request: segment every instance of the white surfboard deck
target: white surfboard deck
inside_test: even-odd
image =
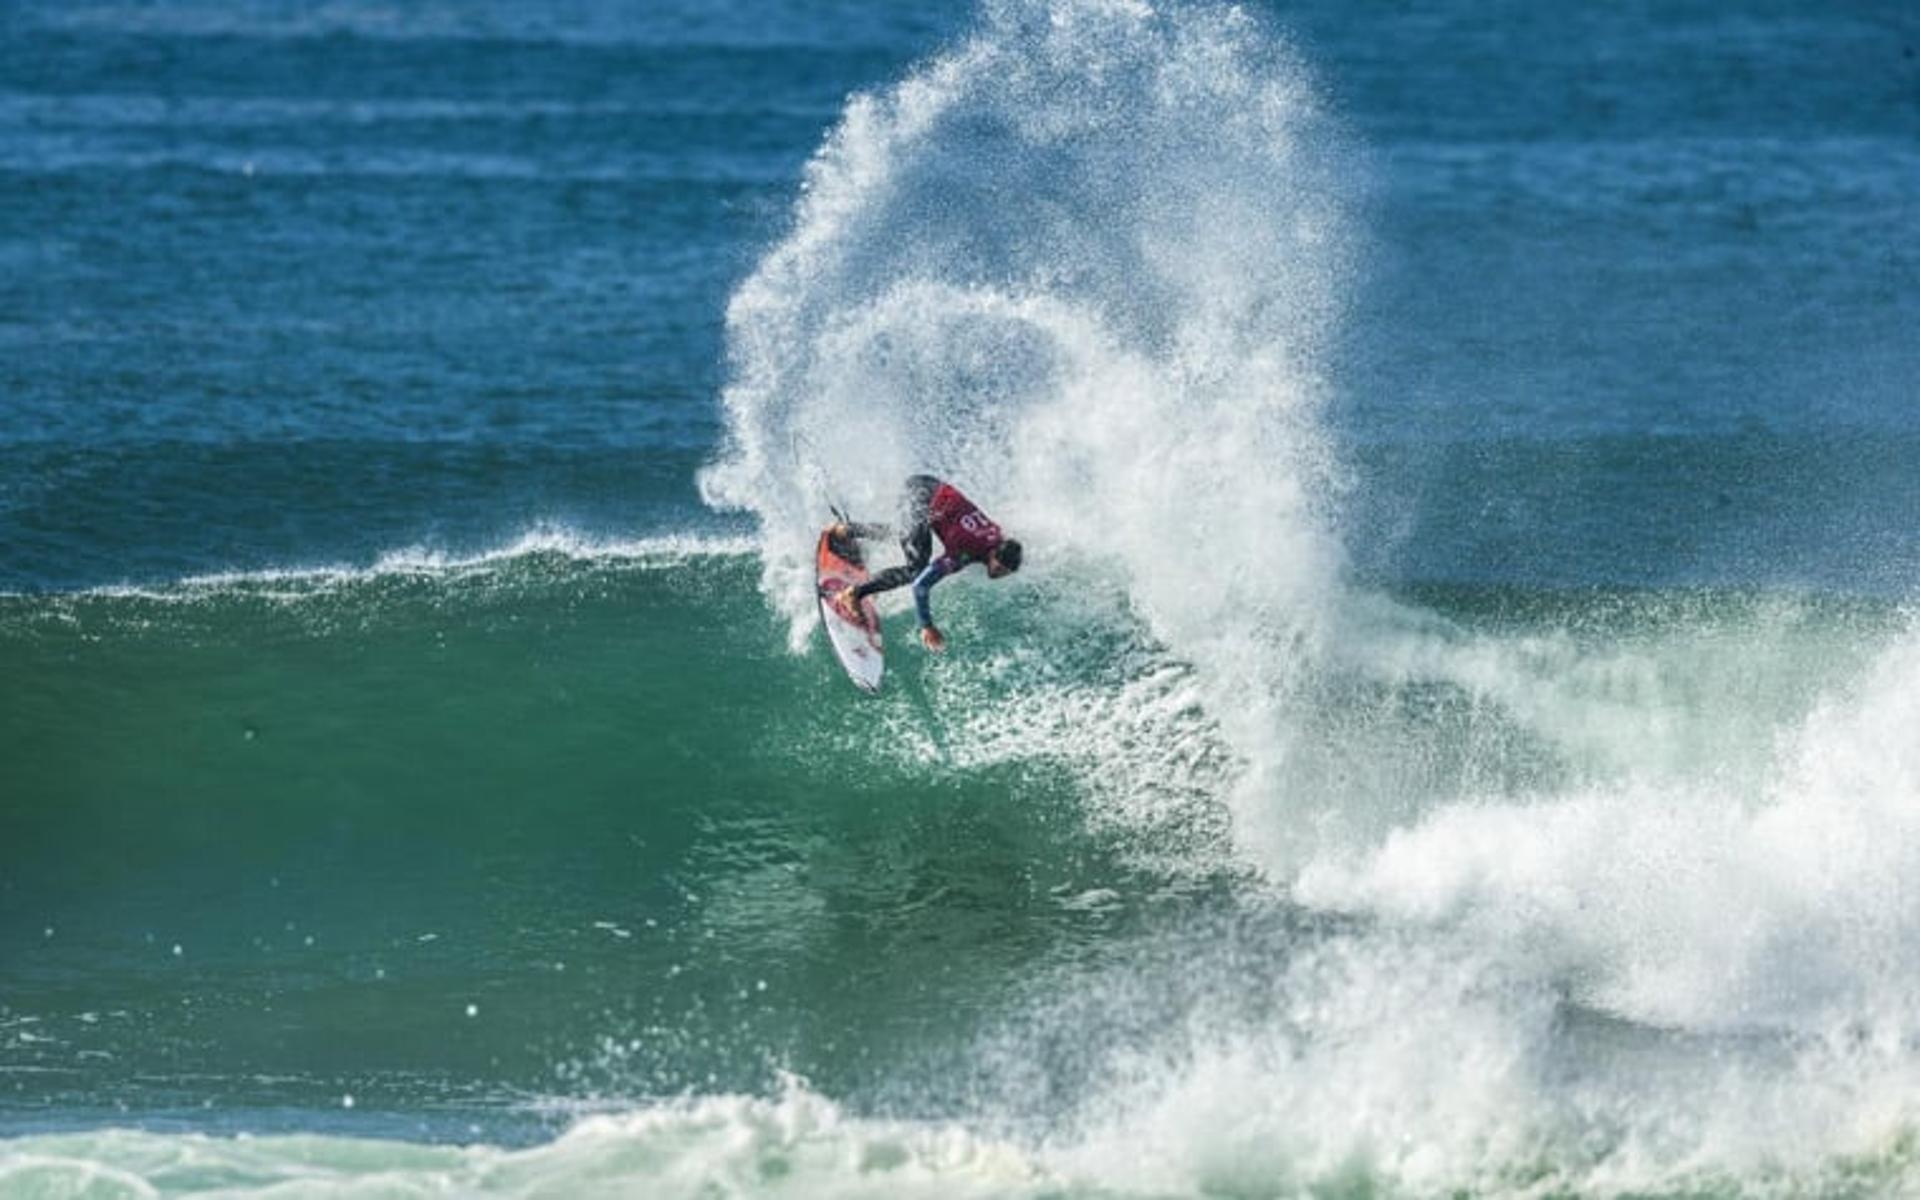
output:
[[[823,626],[839,662],[855,685],[870,693],[879,692],[885,669],[883,644],[877,608],[870,596],[860,601],[865,624],[850,622],[832,603],[838,591],[866,581],[869,574],[857,560],[840,554],[832,544],[828,531],[822,531],[816,550],[817,593]]]

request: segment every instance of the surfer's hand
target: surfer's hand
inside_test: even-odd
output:
[[[942,653],[946,647],[946,640],[939,630],[930,624],[920,627],[919,636],[927,650],[936,653]]]

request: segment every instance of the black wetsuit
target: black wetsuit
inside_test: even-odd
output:
[[[915,475],[908,478],[902,500],[902,532],[898,541],[906,560],[903,564],[880,571],[855,589],[856,600],[878,593],[895,589],[912,582],[923,572],[931,559],[932,537],[929,502],[942,481],[927,475]],[[855,538],[868,539],[885,538],[893,532],[889,526],[874,524],[849,524],[849,531]]]

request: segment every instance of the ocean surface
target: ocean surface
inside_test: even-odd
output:
[[[1271,1197],[1899,1196],[1920,1194],[1920,16],[1906,0],[1566,4],[987,0],[976,7],[844,0],[0,0],[0,1196]],[[888,685],[868,698],[839,674],[817,626],[808,560],[831,503],[880,519],[913,471],[950,477],[1026,544],[1026,570],[991,585],[976,571],[934,593],[951,652],[925,655],[901,594],[888,600]]]

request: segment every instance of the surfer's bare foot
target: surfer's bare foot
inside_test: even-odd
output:
[[[837,612],[850,622],[862,625],[866,623],[862,609],[853,587],[846,587],[839,590],[833,598],[833,605]]]

